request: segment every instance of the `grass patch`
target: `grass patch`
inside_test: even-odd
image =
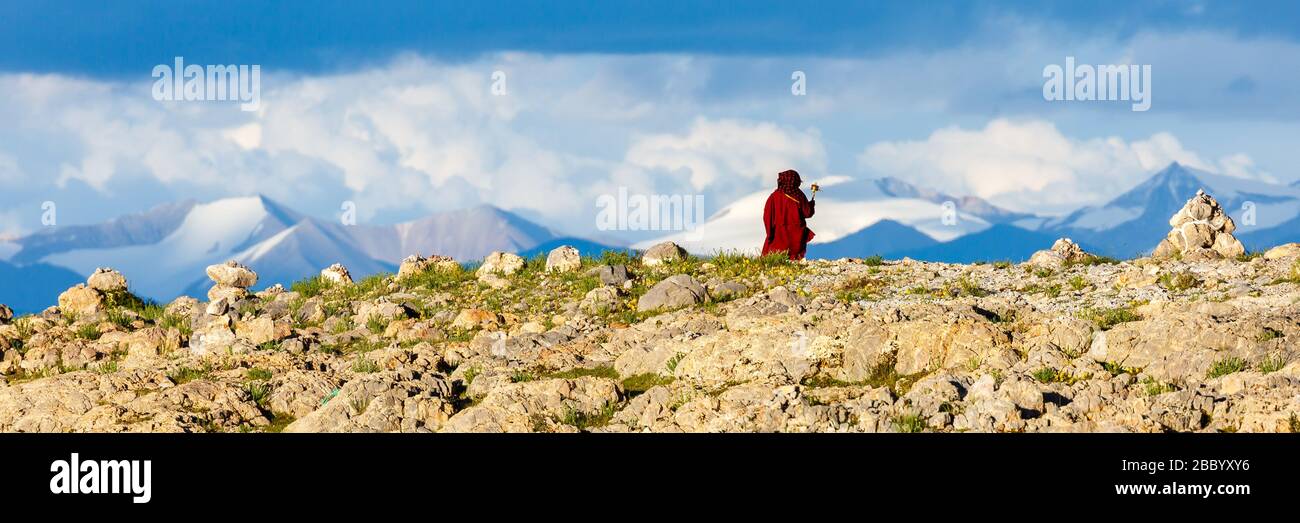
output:
[[[245,374],[246,379],[251,380],[269,380],[273,377],[273,373],[269,370],[257,367],[252,367]]]
[[[1090,374],[1079,375],[1075,375],[1064,370],[1060,370],[1047,367],[1042,367],[1030,375],[1042,383],[1062,383],[1067,385],[1071,385],[1091,378]]]
[[[613,367],[607,366],[590,368],[578,368],[557,372],[545,373],[541,375],[542,378],[555,379],[577,379],[583,377],[591,377],[606,378],[616,380],[620,377]]]
[[[1124,323],[1138,321],[1142,319],[1140,315],[1135,312],[1132,307],[1123,307],[1119,308],[1089,308],[1079,312],[1077,317],[1091,321],[1101,330],[1108,330],[1119,324]]]
[[[928,427],[926,421],[918,414],[912,413],[894,417],[891,421],[896,430],[901,433],[920,433],[925,431]]]
[[[1122,362],[1118,362],[1106,361],[1101,364],[1104,370],[1105,370],[1113,376],[1118,376],[1125,373],[1135,376],[1142,372],[1141,368],[1123,366]]]
[[[1285,355],[1279,353],[1267,357],[1256,366],[1258,371],[1265,374],[1278,371],[1285,367],[1290,362]]]
[[[1141,382],[1147,395],[1150,396],[1156,396],[1164,393],[1176,391],[1177,389],[1174,385],[1160,382],[1151,377],[1146,377]]]
[[[212,368],[210,364],[205,364],[200,367],[194,367],[182,366],[168,374],[168,378],[175,383],[179,385],[192,381],[205,378],[212,372]]]
[[[1227,357],[1216,361],[1211,367],[1207,373],[1207,378],[1211,379],[1242,371],[1248,369],[1248,364],[1244,359],[1236,357]]]
[[[1159,276],[1157,281],[1160,286],[1171,292],[1182,292],[1197,287],[1201,285],[1201,280],[1192,273],[1185,271],[1170,273],[1164,273]]]
[[[352,371],[359,373],[373,373],[382,370],[382,367],[376,362],[366,357],[362,357],[355,360],[352,366]]]
[[[74,335],[76,338],[88,340],[98,340],[102,334],[96,324],[83,324],[74,331]]]
[[[1080,275],[1076,275],[1068,280],[1068,284],[1070,285],[1071,289],[1077,292],[1082,290],[1088,286],[1088,281]]]
[[[616,412],[614,404],[606,404],[599,412],[592,414],[581,412],[571,408],[567,410],[563,417],[560,421],[564,424],[570,425],[584,431],[594,428],[603,426],[608,424]]]
[[[621,383],[626,393],[630,396],[636,396],[656,386],[666,386],[674,382],[674,378],[664,376],[654,373],[643,373],[623,379]]]

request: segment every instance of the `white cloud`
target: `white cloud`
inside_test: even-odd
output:
[[[1226,157],[1216,164],[1203,160],[1197,153],[1187,150],[1171,133],[1157,133],[1146,139],[1129,142],[1116,137],[1085,139],[1073,139],[1064,135],[1051,123],[1047,121],[995,119],[982,129],[974,130],[950,127],[936,131],[924,140],[878,142],[867,147],[859,157],[859,165],[873,175],[898,177],[920,186],[953,194],[978,196],[1013,210],[1041,213],[1062,213],[1090,204],[1099,203],[1135,185],[1157,170],[1175,161],[1195,168],[1242,177],[1266,179],[1267,175],[1255,171],[1250,158],[1242,154]]]
[[[658,169],[685,172],[693,189],[704,189],[727,178],[759,180],[775,180],[776,173],[788,169],[810,169],[817,172],[825,171],[826,154],[817,131],[813,129],[802,131],[782,128],[770,123],[755,123],[732,120],[709,120],[701,118],[695,121],[686,134],[661,134],[638,137],[626,153],[626,161],[629,165],[650,170]]]

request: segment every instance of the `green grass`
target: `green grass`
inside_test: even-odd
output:
[[[1150,396],[1157,396],[1164,393],[1176,391],[1177,389],[1174,385],[1160,382],[1151,377],[1146,377],[1141,382],[1147,395]]]
[[[1101,330],[1108,330],[1119,324],[1129,322],[1139,321],[1143,318],[1130,307],[1122,307],[1120,308],[1090,308],[1082,310],[1077,314],[1081,319],[1090,320]]]
[[[918,414],[906,414],[894,417],[891,421],[896,430],[901,433],[920,433],[925,431],[928,427],[926,421]]]
[[[264,410],[266,409],[270,391],[269,387],[265,382],[259,381],[250,381],[245,383],[245,389],[254,403]]]
[[[194,367],[182,366],[168,374],[168,378],[178,385],[192,381],[205,378],[212,372],[212,368],[210,364],[205,364],[200,367]]]
[[[1071,289],[1077,292],[1082,290],[1088,286],[1088,281],[1080,275],[1076,275],[1068,280],[1068,284],[1070,285]]]
[[[600,427],[608,424],[616,412],[614,404],[606,404],[599,412],[592,414],[577,411],[576,409],[569,408],[560,421],[565,424],[573,426],[584,431],[594,428]]]
[[[270,417],[271,424],[261,428],[261,432],[268,433],[280,433],[282,431],[296,419],[291,415],[286,413],[273,413]]]
[[[1129,374],[1135,376],[1142,372],[1142,368],[1124,366],[1121,362],[1106,361],[1101,363],[1104,370],[1105,370],[1113,376],[1118,376],[1122,374]]]
[[[612,367],[606,366],[601,367],[587,368],[576,368],[562,371],[543,373],[538,377],[550,379],[575,379],[583,377],[592,377],[605,378],[617,380],[619,378],[618,374]]]
[[[686,355],[686,353],[677,353],[672,356],[666,361],[665,366],[666,370],[670,373],[674,373],[680,362]]]
[[[310,298],[319,296],[332,286],[331,282],[325,279],[321,275],[317,275],[294,282],[290,286],[290,290],[297,293],[303,298]]]
[[[1071,385],[1091,378],[1089,374],[1079,375],[1072,374],[1067,371],[1055,369],[1048,367],[1042,367],[1030,375],[1042,383],[1062,383],[1067,385]]]
[[[387,318],[377,315],[372,314],[367,318],[366,323],[367,329],[374,334],[381,334],[384,332],[391,321]]]
[[[873,255],[863,259],[862,262],[864,265],[873,267],[883,265],[885,260],[879,255]]]
[[[376,362],[365,357],[362,357],[355,360],[352,366],[352,371],[359,373],[373,373],[382,370],[382,367]]]
[[[1207,373],[1207,378],[1211,379],[1242,371],[1248,369],[1248,364],[1244,359],[1230,356],[1217,360],[1211,367]]]
[[[1192,273],[1184,271],[1170,273],[1164,273],[1159,276],[1157,281],[1160,286],[1171,292],[1182,292],[1197,287],[1201,285],[1201,280]]]
[[[87,323],[80,326],[74,332],[75,337],[88,340],[97,340],[102,334],[96,324]]]
[[[246,379],[251,380],[269,380],[273,377],[273,373],[271,371],[257,367],[252,367],[245,374]]]
[[[1256,336],[1256,341],[1261,343],[1270,341],[1276,339],[1283,338],[1284,334],[1280,331],[1269,327],[1264,327],[1260,334]]]
[[[656,386],[666,386],[674,382],[674,378],[664,376],[654,373],[644,373],[625,378],[621,381],[624,391],[630,396],[636,396]]]
[[[1288,358],[1283,354],[1278,354],[1270,355],[1260,362],[1256,367],[1258,371],[1265,374],[1278,371],[1285,367],[1289,362]]]

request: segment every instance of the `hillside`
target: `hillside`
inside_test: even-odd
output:
[[[1197,261],[1170,259],[974,265],[904,261],[803,261],[725,255],[711,259],[683,258],[673,246],[657,246],[638,258],[615,254],[582,260],[559,251],[548,264],[505,256],[488,259],[478,274],[432,260],[410,260],[397,276],[300,282],[291,289],[243,293],[251,273],[234,263],[208,269],[224,294],[209,303],[184,298],[159,308],[133,299],[117,272],[100,273],[60,297],[57,311],[0,322],[0,431],[193,432],[295,431],[512,432],[824,431],[829,432],[1097,431],[1300,431],[1300,246],[1288,244],[1263,256]]]

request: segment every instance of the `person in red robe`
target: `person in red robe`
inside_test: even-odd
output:
[[[806,225],[806,219],[812,217],[815,211],[815,201],[809,200],[799,188],[801,181],[799,174],[792,169],[779,173],[777,187],[766,201],[763,217],[766,235],[762,249],[763,255],[779,252],[785,252],[791,260],[799,260],[804,258],[807,245],[814,237],[814,233]]]

